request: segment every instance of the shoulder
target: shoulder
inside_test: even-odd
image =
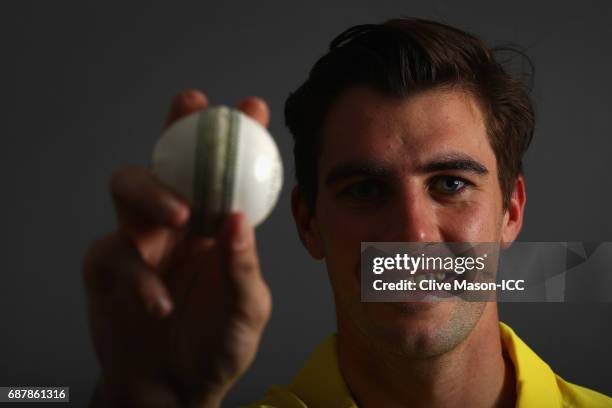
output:
[[[273,385],[268,390],[264,398],[254,403],[241,407],[244,408],[307,408],[307,405],[294,394],[285,388],[280,386]]]
[[[561,377],[553,372],[550,366],[546,363],[528,346],[518,336],[509,326],[500,323],[501,338],[504,350],[512,361],[515,371],[517,386],[517,407],[523,408],[540,407],[587,408],[602,408],[607,407],[612,408],[612,399],[606,395],[566,381]]]
[[[345,384],[338,365],[336,335],[331,335],[321,343],[310,355],[302,367],[288,386],[274,386],[270,387],[265,397],[259,401],[247,406],[246,408],[296,408],[319,407],[352,408],[357,408]]]
[[[564,407],[571,408],[587,407],[588,408],[597,408],[612,407],[612,398],[593,390],[574,384],[568,382],[556,375],[557,385],[559,389]]]

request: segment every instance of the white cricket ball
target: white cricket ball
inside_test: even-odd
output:
[[[175,122],[162,134],[153,151],[153,171],[162,182],[190,201],[194,208],[190,222],[195,232],[205,235],[213,235],[223,214],[232,211],[240,211],[245,213],[248,223],[253,226],[260,224],[270,214],[278,199],[283,179],[283,166],[277,146],[268,131],[256,121],[236,109],[218,106],[193,113]]]

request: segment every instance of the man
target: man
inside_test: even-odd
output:
[[[314,353],[288,387],[272,387],[264,399],[252,406],[297,407],[511,407],[612,406],[612,400],[603,395],[568,383],[558,377],[508,327],[499,323],[496,302],[361,303],[359,278],[360,241],[413,242],[488,242],[510,245],[521,229],[526,196],[520,161],[532,138],[534,123],[532,106],[523,83],[511,77],[495,60],[492,53],[479,39],[452,27],[424,20],[404,19],[348,29],[333,41],[329,52],[316,63],[307,81],[286,101],[286,122],[293,135],[297,184],[292,193],[292,211],[300,239],[313,258],[325,260],[336,303],[338,334],[327,339]],[[251,364],[271,308],[271,296],[259,270],[253,231],[239,214],[230,214],[215,239],[189,235],[185,229],[190,213],[190,204],[160,184],[146,169],[133,167],[116,171],[110,183],[120,225],[117,231],[93,244],[85,262],[91,328],[102,371],[93,406],[218,406],[229,389]],[[171,107],[168,123],[209,104],[203,94],[193,91],[180,94]],[[245,98],[238,107],[266,126],[269,116],[265,103],[257,98]]]

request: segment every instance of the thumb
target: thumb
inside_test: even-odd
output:
[[[234,212],[227,215],[224,220],[220,239],[223,250],[224,266],[225,272],[230,280],[230,283],[241,286],[251,279],[261,278],[253,228],[249,226],[245,215],[240,212]]]
[[[222,258],[223,272],[230,291],[237,302],[235,304],[246,320],[258,327],[263,326],[268,320],[271,309],[271,301],[268,287],[262,277],[256,247],[254,230],[248,223],[243,213],[230,213],[225,218],[220,238],[223,254]]]

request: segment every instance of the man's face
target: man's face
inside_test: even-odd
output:
[[[499,242],[507,239],[509,218],[502,206],[502,194],[498,180],[496,158],[488,140],[483,116],[473,97],[458,89],[442,89],[427,91],[405,99],[389,98],[371,88],[352,88],[343,93],[331,107],[323,127],[318,169],[318,188],[315,213],[302,236],[311,254],[325,260],[336,300],[339,327],[361,334],[400,353],[416,356],[436,355],[451,349],[468,336],[482,314],[485,303],[454,301],[406,304],[394,303],[361,303],[360,298],[360,242],[365,241],[408,242]]]

